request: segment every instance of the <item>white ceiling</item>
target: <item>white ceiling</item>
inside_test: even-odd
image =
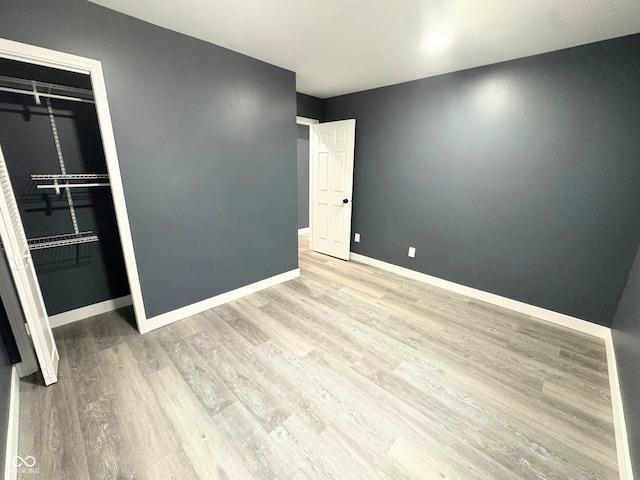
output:
[[[324,98],[494,63],[640,32],[640,0],[283,0],[89,0],[95,3],[169,29],[207,41],[296,72],[298,92]],[[424,37],[430,33],[448,33],[451,38],[449,48],[439,54],[431,53],[424,48]]]

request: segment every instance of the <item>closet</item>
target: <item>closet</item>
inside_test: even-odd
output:
[[[15,206],[10,198],[3,218],[12,217],[12,225],[22,224],[23,233],[14,227],[14,258],[7,257],[9,265],[24,258],[34,267],[46,315],[50,316],[129,295],[129,290],[105,159],[89,76],[0,58],[0,147],[2,154],[0,160],[0,181],[5,199],[13,195]],[[11,250],[4,245],[5,254]]]

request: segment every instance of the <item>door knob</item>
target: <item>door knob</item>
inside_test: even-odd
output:
[[[345,204],[349,203],[349,200],[346,198],[342,200],[343,204]]]

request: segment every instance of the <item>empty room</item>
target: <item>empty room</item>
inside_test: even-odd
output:
[[[640,470],[640,3],[634,0],[511,2],[372,1],[84,0],[3,0],[0,5],[0,190],[0,474],[5,480],[156,479],[572,479],[633,480]]]

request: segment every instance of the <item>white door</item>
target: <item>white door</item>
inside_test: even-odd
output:
[[[312,160],[311,221],[311,250],[337,257],[345,260],[349,260],[351,227],[355,134],[355,119],[312,125],[313,156]]]
[[[44,303],[30,253],[26,237],[3,154],[0,147],[0,187],[2,191],[0,198],[0,236],[11,271],[20,302],[23,309],[38,360],[46,386],[57,382],[59,355],[57,350]]]

